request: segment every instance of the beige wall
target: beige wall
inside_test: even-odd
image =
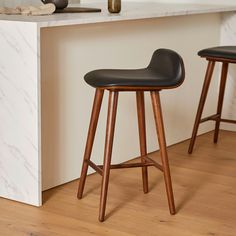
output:
[[[218,14],[201,14],[201,15],[130,21],[49,28],[42,30],[42,114],[43,130],[42,134],[43,156],[43,188],[46,189],[79,177],[83,155],[93,97],[94,89],[86,85],[83,79],[84,74],[91,70],[99,68],[135,68],[142,67],[147,65],[154,50],[158,48],[171,48],[177,51],[183,56],[186,67],[186,80],[181,88],[161,92],[165,122],[167,141],[169,145],[189,138],[191,133],[207,62],[197,56],[197,51],[206,47],[219,44],[220,32],[220,18]],[[119,163],[139,155],[135,96],[131,93],[121,93],[119,102],[116,132],[114,143],[114,150],[113,163]],[[92,158],[96,163],[101,163],[103,159],[103,152],[107,102],[106,94],[101,115]],[[149,95],[146,95],[148,142],[149,152],[157,149],[157,143]],[[218,77],[216,77],[215,83],[212,84],[206,109],[207,116],[215,111],[214,103],[216,99],[215,91]],[[202,132],[212,128],[211,123],[206,123],[200,127]]]

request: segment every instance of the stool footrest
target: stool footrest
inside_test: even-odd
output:
[[[212,120],[215,121],[219,119],[220,117],[220,115],[219,114],[215,114],[204,118],[200,120],[200,124],[201,123]]]
[[[114,164],[110,166],[110,169],[114,169],[129,168],[134,168],[141,167],[150,166],[154,166],[154,163],[126,163],[128,164],[123,163],[121,164]],[[102,168],[103,166],[101,165],[98,167]]]
[[[162,171],[163,171],[163,167],[155,161],[150,158],[147,156],[142,156],[146,162],[134,163],[126,163],[116,164],[110,165],[110,169],[114,169],[131,168],[144,167],[153,166],[157,168]],[[86,160],[87,164],[92,168],[99,174],[102,176],[103,174],[103,165],[97,165],[93,162],[89,160]]]
[[[219,120],[222,122],[229,123],[236,124],[236,120],[223,119]]]
[[[157,168],[163,172],[163,167],[158,163],[152,159],[147,156],[143,156],[143,158],[147,161],[151,163]]]
[[[89,160],[86,160],[86,161],[90,167],[94,169],[96,172],[102,176],[103,174],[103,170],[93,162]]]
[[[212,120],[213,121],[218,121],[228,123],[236,124],[236,120],[225,119],[221,119],[220,116],[220,114],[215,114],[204,118],[200,120],[200,124],[201,123]]]

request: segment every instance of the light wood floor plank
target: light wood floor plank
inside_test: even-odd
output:
[[[89,176],[85,188],[85,197],[81,200],[77,200],[76,195],[78,180],[48,191],[44,192],[44,205],[40,208],[29,206],[4,199],[0,199],[0,236],[88,236],[92,235],[105,236],[129,236],[138,235],[147,236],[236,236],[236,133],[232,132],[221,131],[218,145],[212,143],[212,132],[198,137],[193,155],[187,155],[188,141],[169,147],[169,155],[176,205],[178,211],[175,216],[170,216],[169,212],[162,173],[153,167],[149,168],[149,179],[150,191],[147,195],[142,192],[141,169],[134,169],[112,170],[110,181],[107,206],[107,220],[103,223],[98,222],[98,212],[101,177],[96,174]],[[159,153],[155,152],[152,157],[159,161]]]

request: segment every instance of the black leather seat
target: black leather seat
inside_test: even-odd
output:
[[[204,49],[198,52],[198,55],[202,57],[218,58],[229,59],[236,60],[236,46],[218,46],[220,47],[215,47]]]
[[[85,75],[85,81],[90,85],[97,88],[98,87],[150,87],[167,88],[176,87],[180,85],[183,81],[185,76],[184,66],[183,61],[180,55],[173,51],[168,49],[159,49],[154,52],[151,61],[147,68],[139,69],[132,69],[127,70],[123,69],[104,69],[92,71]]]

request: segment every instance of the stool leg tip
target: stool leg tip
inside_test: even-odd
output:
[[[218,137],[214,137],[214,143],[217,144],[218,142]]]
[[[150,191],[149,190],[148,187],[144,187],[143,189],[143,193],[146,194]]]
[[[193,150],[194,149],[190,148],[188,150],[188,154],[192,154]]]
[[[81,196],[83,195],[78,193],[77,195],[77,199],[80,199],[78,200],[82,199],[83,196]]]
[[[170,210],[170,214],[173,215],[177,214],[176,213],[176,210],[174,209],[175,210]]]
[[[101,223],[105,221],[105,218],[104,217],[100,217],[99,215],[99,219],[98,219],[100,223],[101,221]]]

